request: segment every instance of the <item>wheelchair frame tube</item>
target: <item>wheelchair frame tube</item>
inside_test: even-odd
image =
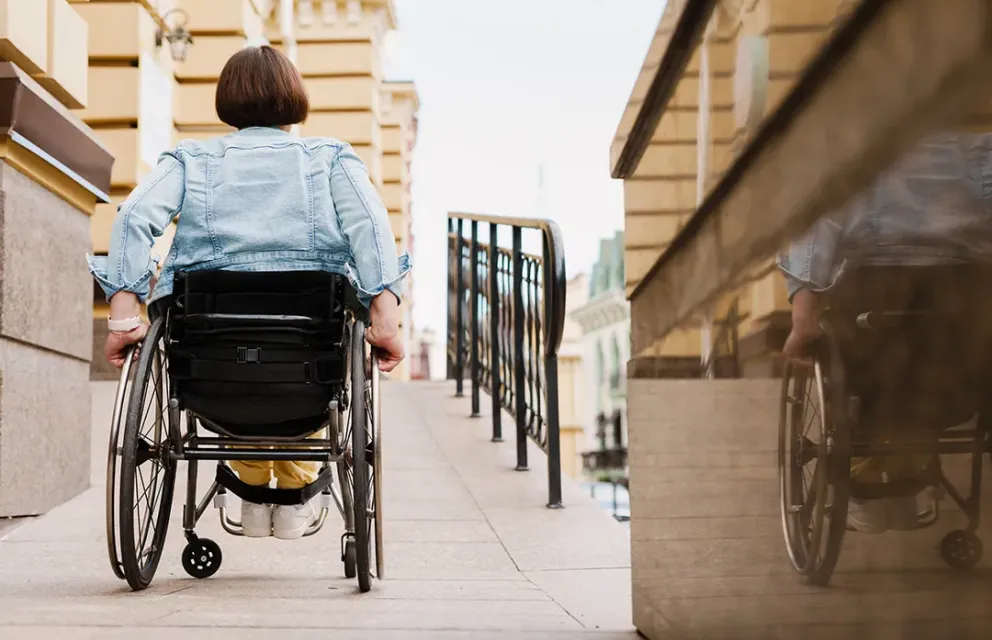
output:
[[[326,450],[288,448],[270,449],[264,449],[237,447],[224,447],[226,448],[208,450],[187,448],[183,457],[192,464],[198,461],[234,461],[239,460],[280,461],[333,462],[335,457],[330,451]]]
[[[197,497],[196,493],[197,487],[198,465],[196,459],[189,459],[188,458],[187,471],[187,476],[186,499],[183,514],[183,526],[187,537],[194,535],[194,531],[197,521]]]
[[[976,444],[975,440],[962,440],[935,442],[910,442],[888,443],[851,443],[850,453],[851,457],[868,457],[880,455],[903,454],[912,453],[945,455],[954,454],[971,454],[976,453],[976,447],[985,452],[992,452],[992,443],[980,441]]]
[[[260,438],[237,439],[213,437],[198,437],[189,445],[196,450],[203,446],[215,446],[227,448],[233,444],[240,447],[279,447],[275,450],[284,449],[288,441],[300,448],[309,447],[315,450],[330,450],[336,443],[328,439],[307,439],[287,441],[283,440],[274,441],[270,439]]]

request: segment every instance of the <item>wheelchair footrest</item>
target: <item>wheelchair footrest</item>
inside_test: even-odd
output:
[[[223,464],[217,464],[216,482],[247,502],[259,504],[290,505],[304,504],[325,490],[332,484],[334,468],[330,466],[324,468],[313,482],[298,489],[274,489],[267,486],[255,486],[249,485],[240,480],[231,468]]]

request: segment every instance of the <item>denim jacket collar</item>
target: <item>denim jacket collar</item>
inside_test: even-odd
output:
[[[260,136],[271,135],[292,136],[292,134],[277,127],[271,127],[253,126],[240,129],[232,133],[231,135],[245,136]]]

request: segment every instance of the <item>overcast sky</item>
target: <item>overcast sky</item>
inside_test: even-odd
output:
[[[665,4],[662,0],[396,0],[400,24],[387,43],[387,75],[392,80],[410,79],[416,82],[421,99],[420,128],[413,168],[413,212],[415,243],[415,324],[420,328],[430,327],[442,334],[445,322],[445,221],[448,210],[519,216],[545,215],[559,222],[564,236],[569,275],[588,270],[595,260],[599,237],[610,235],[623,224],[622,185],[609,177],[609,146]],[[542,163],[545,188],[541,197],[538,187]]]

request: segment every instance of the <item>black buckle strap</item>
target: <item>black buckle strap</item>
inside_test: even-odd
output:
[[[236,360],[238,364],[255,363],[261,363],[261,348],[237,347],[237,358]]]
[[[307,384],[329,384],[340,381],[342,373],[341,368],[341,359],[338,357],[325,357],[323,358],[318,358],[304,365],[307,369]]]
[[[339,354],[324,355],[305,362],[276,362],[262,361],[263,354],[260,349],[245,349],[243,356],[239,348],[237,360],[217,360],[201,359],[190,354],[179,351],[170,352],[170,375],[178,380],[187,379],[222,382],[251,383],[301,384],[332,384],[340,381],[343,374],[342,359]],[[264,354],[267,360],[270,352],[265,350]],[[235,353],[232,348],[228,353]]]
[[[240,480],[232,469],[225,464],[217,464],[216,482],[229,490],[244,501],[259,504],[269,504],[289,506],[305,504],[329,487],[333,481],[333,467],[329,466],[322,469],[314,481],[298,489],[274,489],[267,486],[257,486],[249,485]]]
[[[169,354],[178,357],[193,360],[201,360],[223,362],[235,364],[286,364],[307,362],[315,358],[337,357],[337,351],[329,348],[318,349],[309,347],[285,348],[275,348],[256,346],[228,346],[224,347],[184,345],[170,348]]]

